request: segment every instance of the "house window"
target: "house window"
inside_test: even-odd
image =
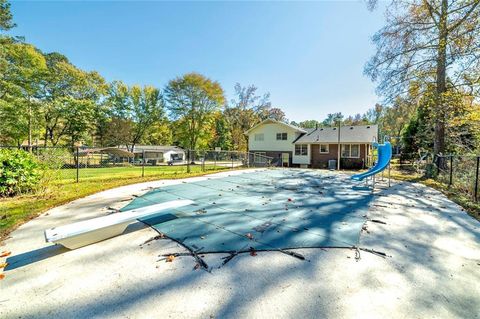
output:
[[[329,152],[329,145],[327,144],[320,144],[319,149],[321,154],[328,154]]]
[[[266,152],[255,152],[254,155],[254,162],[257,163],[266,163]]]
[[[264,134],[262,133],[258,133],[260,134],[255,134],[254,136],[254,140],[257,141],[264,141]]]
[[[288,134],[286,133],[277,133],[276,136],[276,140],[287,140]]]
[[[306,144],[299,144],[295,145],[295,155],[298,156],[304,156],[308,155],[308,145]]]
[[[360,145],[356,144],[342,144],[341,147],[341,153],[343,158],[359,158],[360,156]]]
[[[353,158],[359,158],[360,156],[360,145],[356,144],[352,144],[351,147],[350,152],[350,156]]]

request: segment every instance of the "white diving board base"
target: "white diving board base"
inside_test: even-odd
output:
[[[61,245],[70,249],[74,249],[88,245],[122,234],[129,224],[141,218],[157,214],[162,211],[181,207],[193,204],[192,200],[172,200],[174,201],[165,202],[123,212],[95,218],[62,226],[51,228],[44,231],[46,242],[50,242]]]

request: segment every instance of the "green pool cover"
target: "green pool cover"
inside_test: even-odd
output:
[[[194,204],[146,218],[142,220],[160,232],[197,252],[240,252],[253,250],[271,250],[308,247],[357,247],[362,226],[366,219],[368,204],[372,199],[371,190],[355,186],[359,183],[351,181],[348,176],[311,170],[291,169],[270,169],[261,171],[248,171],[219,178],[214,177],[201,181],[184,183],[157,188],[135,199],[121,210],[123,211],[178,199],[192,199]]]

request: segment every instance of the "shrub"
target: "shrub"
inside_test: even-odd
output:
[[[344,169],[360,169],[364,168],[364,164],[363,159],[347,158],[341,158],[341,168]]]
[[[22,150],[10,149],[0,149],[0,196],[12,196],[23,193],[30,192],[36,189],[42,177],[42,170],[41,166],[34,157],[33,155]]]

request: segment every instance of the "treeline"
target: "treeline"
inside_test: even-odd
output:
[[[223,89],[219,83],[200,74],[190,73],[171,80],[163,89],[150,86],[128,85],[121,81],[107,82],[99,73],[84,71],[74,65],[61,53],[46,53],[20,39],[1,35],[0,40],[0,144],[24,146],[67,146],[84,145],[101,147],[122,145],[130,149],[139,144],[154,145],[177,145],[189,149],[211,149],[219,147],[225,150],[246,151],[247,139],[244,132],[256,124],[268,118],[288,122],[281,108],[273,107],[268,93],[260,94],[254,85],[243,86],[237,83],[234,88],[235,98],[228,102]],[[1,31],[6,31],[13,27],[8,3],[0,0],[2,15]],[[323,122],[324,126],[333,124],[340,114],[330,114]],[[312,127],[313,120],[295,124],[305,127]],[[358,119],[352,117],[352,125]],[[373,120],[369,118],[364,120],[369,123]]]
[[[412,0],[410,1],[392,1],[386,4],[387,8],[385,13],[386,23],[372,38],[376,51],[365,67],[365,74],[378,84],[378,92],[385,100],[389,107],[382,111],[383,131],[393,135],[401,135],[405,152],[431,151],[435,154],[478,152],[479,147],[480,49],[480,0],[455,1],[451,0]],[[371,9],[375,8],[378,0],[367,1]]]
[[[245,131],[266,118],[288,121],[280,107],[272,107],[268,93],[260,94],[255,86],[235,84],[235,98],[228,102],[219,83],[201,74],[190,73],[171,80],[162,88],[126,84],[121,81],[108,82],[98,73],[81,70],[60,53],[44,53],[20,38],[8,36],[4,33],[14,27],[8,2],[0,0],[0,101],[0,144],[17,145],[70,145],[109,146],[126,145],[129,149],[139,144],[161,145],[172,144],[191,149],[210,149],[217,147],[227,150],[247,150]],[[329,114],[325,120],[314,119],[292,124],[307,128],[336,125],[339,120],[345,125],[379,124],[380,137],[387,136],[405,152],[464,153],[478,152],[480,144],[480,5],[478,0],[468,0],[460,3],[453,1],[416,0],[408,2],[393,2],[386,13],[387,23],[372,39],[378,50],[366,65],[365,73],[378,83],[378,93],[385,98],[382,105],[378,104],[363,114],[345,116],[340,113]],[[375,6],[376,1],[369,1],[369,5]]]
[[[139,144],[159,145],[174,144],[190,149],[219,147],[230,150],[246,150],[245,130],[266,118],[286,120],[284,112],[279,108],[272,107],[268,94],[258,95],[256,87],[252,85],[243,87],[238,83],[235,87],[236,99],[227,102],[223,89],[219,83],[197,73],[186,74],[172,80],[162,89],[151,86],[128,85],[120,81],[107,82],[99,73],[81,70],[70,62],[64,55],[57,53],[45,53],[20,39],[1,34],[0,42],[0,143],[5,145],[48,146],[69,145],[110,146],[125,145],[130,149]],[[6,31],[14,27],[8,2],[0,0],[0,31]]]

